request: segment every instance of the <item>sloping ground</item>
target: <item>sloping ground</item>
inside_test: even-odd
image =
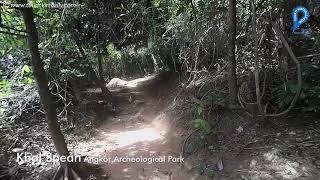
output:
[[[255,125],[251,126],[242,125],[243,129],[234,129],[233,133],[220,134],[213,138],[214,143],[198,150],[198,151],[187,158],[187,160],[191,161],[194,165],[203,164],[203,172],[208,174],[206,171],[214,169],[213,179],[227,179],[234,180],[238,179],[255,180],[297,180],[318,180],[320,175],[320,141],[319,125],[314,117],[309,117],[310,119],[287,117],[287,119],[275,119],[268,123],[262,125],[257,122]],[[217,171],[216,165],[220,159],[223,163],[223,171]],[[295,121],[300,122],[298,125]],[[222,121],[226,119],[224,117]]]
[[[170,123],[174,118],[170,116],[170,113],[163,112],[168,108],[159,102],[160,98],[161,84],[166,78],[162,75],[155,75],[148,77],[126,82],[119,79],[114,79],[107,85],[113,94],[119,101],[117,111],[113,116],[102,116],[99,120],[100,124],[89,141],[84,141],[77,144],[73,150],[88,157],[99,157],[108,162],[100,163],[105,167],[106,175],[110,175],[110,179],[119,180],[131,179],[134,180],[150,179],[155,180],[184,180],[188,177],[195,180],[205,179],[193,171],[189,171],[183,167],[184,158],[180,156],[181,132],[173,128]]]
[[[190,107],[182,99],[177,99],[174,104],[169,96],[179,92],[168,92],[167,84],[173,82],[162,76],[154,76],[142,79],[131,82],[140,82],[133,86],[123,86],[111,92],[118,98],[118,107],[115,113],[99,111],[95,119],[88,116],[83,116],[81,121],[88,124],[84,126],[78,126],[72,133],[63,125],[63,129],[71,151],[89,158],[90,162],[101,165],[104,171],[103,176],[96,179],[123,180],[127,179],[138,180],[204,180],[208,179],[235,180],[244,179],[253,180],[268,179],[293,180],[297,179],[308,180],[318,180],[320,173],[320,134],[319,115],[310,115],[306,114],[289,116],[283,119],[270,119],[267,123],[247,117],[240,112],[235,112],[218,108],[214,110],[215,117],[210,117],[207,121],[214,122],[213,133],[206,137],[198,131],[190,130],[185,127],[193,127]],[[32,119],[28,121],[22,121],[14,127],[12,131],[5,131],[7,136],[12,132],[15,132],[15,142],[10,144],[10,154],[1,152],[1,158],[7,158],[3,161],[8,162],[11,156],[10,167],[6,168],[0,165],[0,171],[9,169],[22,178],[29,179],[46,179],[38,175],[54,166],[47,164],[34,165],[26,164],[15,166],[14,160],[15,156],[12,152],[22,147],[22,151],[36,152],[47,151],[54,152],[43,116],[36,117],[32,115]],[[172,108],[176,103],[182,107],[181,114],[177,113],[179,108]],[[184,146],[185,154],[181,158],[182,146]],[[91,179],[95,179],[96,174],[92,174]],[[179,121],[178,125],[173,123]],[[99,90],[91,90],[95,92]]]
[[[268,121],[271,123],[258,128],[260,130],[252,140],[243,149],[236,159],[242,163],[230,163],[230,166],[235,168],[235,173],[240,177],[244,177],[247,179],[299,179],[314,180],[319,179],[320,173],[320,145],[319,116],[312,114],[306,114],[300,115],[296,114],[282,119],[275,119]]]
[[[265,124],[261,121],[250,118],[238,112],[232,112],[221,110],[216,110],[218,122],[216,126],[217,132],[202,145],[198,145],[204,135],[197,133],[190,136],[191,132],[173,125],[173,121],[179,118],[167,110],[171,103],[159,103],[159,96],[146,96],[148,89],[154,92],[162,87],[158,84],[156,89],[151,87],[146,81],[153,81],[154,77],[137,80],[147,86],[127,86],[128,82],[124,86],[112,92],[128,101],[121,101],[118,112],[113,117],[102,117],[100,126],[96,131],[93,138],[89,141],[80,143],[77,147],[81,149],[82,154],[90,156],[102,156],[110,159],[105,168],[111,179],[120,180],[130,179],[137,180],[143,179],[148,180],[183,180],[228,179],[232,180],[245,179],[251,180],[270,179],[282,179],[286,180],[297,179],[315,180],[319,178],[320,158],[319,141],[320,137],[317,120],[306,116],[298,118],[299,125],[293,125],[294,117],[287,117],[288,121],[286,124],[282,119],[272,119]],[[165,157],[165,162],[118,162],[119,158],[151,158],[150,161],[154,161],[158,158]],[[179,158],[181,153],[181,148],[185,142],[186,151],[193,152],[182,156],[184,162],[175,162],[169,161],[168,157]],[[129,102],[128,98],[133,95],[132,92],[145,95],[138,98],[144,103],[137,104],[133,101]],[[182,114],[191,114],[187,107]],[[189,124],[191,118],[187,117],[184,121]],[[188,142],[184,140],[190,137]],[[172,99],[164,98],[170,101]],[[140,87],[137,91],[136,87]]]
[[[125,105],[121,108],[121,112],[115,116],[104,119],[102,125],[95,131],[95,135],[89,141],[79,143],[76,151],[89,157],[99,157],[108,158],[110,162],[107,163],[105,168],[110,174],[110,179],[119,180],[131,179],[134,180],[148,179],[157,180],[185,180],[187,176],[191,179],[204,179],[193,172],[189,172],[181,166],[184,158],[180,156],[180,138],[178,132],[170,128],[169,121],[172,118],[161,112],[158,107],[149,102],[139,107],[137,107],[133,104]],[[119,162],[121,158],[135,158],[136,161],[145,161],[143,162]]]

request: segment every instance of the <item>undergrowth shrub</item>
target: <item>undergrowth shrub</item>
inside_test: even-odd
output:
[[[37,106],[39,103],[39,99],[38,94],[36,90],[34,77],[33,72],[30,65],[27,64],[28,60],[25,56],[24,51],[16,51],[15,53],[5,56],[0,59],[0,69],[2,69],[0,75],[1,79],[0,80],[0,124],[5,124],[10,122],[21,115],[25,109],[32,105],[33,106]]]
[[[318,64],[307,64],[302,67],[303,71],[302,76],[303,74],[303,82],[302,89],[299,100],[296,106],[297,109],[299,109],[304,112],[309,112],[311,111],[316,112],[320,110],[320,78],[319,80],[320,74],[320,65]],[[288,81],[287,83],[280,85],[273,90],[272,93],[273,94],[275,98],[274,98],[278,107],[278,108],[283,109],[288,106],[291,102],[298,88],[297,83],[294,81]]]
[[[137,48],[133,46],[130,46],[121,50],[121,51],[115,49],[114,45],[110,43],[107,47],[109,55],[105,63],[109,66],[106,70],[109,77],[136,77],[145,75],[153,72],[154,68],[153,58],[157,57],[157,52],[155,52],[152,46],[148,47],[139,47]]]

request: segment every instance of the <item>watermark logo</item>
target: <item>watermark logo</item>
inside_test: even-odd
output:
[[[48,8],[57,9],[72,8],[83,7],[83,5],[76,3],[70,4],[72,3],[68,3],[52,2],[46,4],[44,3],[34,3],[31,1],[26,4],[22,4],[18,3],[19,4],[4,2],[0,2],[0,5],[4,7],[5,8]]]
[[[310,17],[310,14],[306,7],[300,6],[299,6],[294,9],[293,9],[292,13],[293,23],[293,33],[295,34],[307,36],[310,36],[312,33],[311,29],[308,29],[300,28],[303,24],[307,22]],[[300,15],[301,17],[298,16]],[[300,29],[300,32],[299,30]]]
[[[33,154],[26,152],[17,153],[16,161],[19,165],[24,164],[32,165],[33,166],[37,166],[45,164],[50,163],[56,164],[60,162],[66,162],[70,163],[85,162],[95,164],[102,164],[109,163],[107,164],[122,163],[145,163],[149,164],[156,163],[183,163],[185,158],[180,155],[179,157],[162,155],[158,156],[149,155],[145,156],[144,155],[136,156],[127,156],[129,155],[121,156],[116,155],[112,157],[100,156],[82,156],[78,155],[60,156],[56,154],[53,154],[47,151],[45,151],[37,154]]]

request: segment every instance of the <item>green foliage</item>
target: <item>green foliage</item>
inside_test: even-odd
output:
[[[33,73],[30,66],[26,65],[24,65],[20,73],[20,76],[19,81],[25,84],[29,84],[30,85],[34,83],[35,82],[34,79]]]
[[[298,105],[302,111],[319,111],[320,109],[320,79],[317,77],[320,77],[320,65],[310,64],[309,65],[305,65],[303,68],[303,80],[302,92],[301,92],[299,100]],[[296,82],[290,81],[285,84],[283,84],[279,86],[272,91],[272,94],[275,98],[277,104],[280,109],[283,109],[287,107],[291,102],[298,88]]]
[[[206,163],[202,162],[198,167],[198,171],[200,174],[205,175],[212,178],[213,176],[214,178],[215,173],[213,167],[212,167]]]
[[[86,75],[82,73],[77,70],[73,69],[74,70],[65,69],[61,69],[61,72],[62,76],[66,77],[63,79],[65,79],[69,77],[75,77],[73,76],[80,78],[85,76]]]
[[[0,102],[1,106],[0,111],[0,124],[7,123],[20,116],[24,108],[30,105],[30,102],[36,103],[38,99],[38,95],[35,89],[35,83],[33,72],[30,66],[25,64],[28,59],[25,55],[25,51],[18,50],[14,53],[8,55],[0,59],[0,67],[1,71],[0,76]]]
[[[22,30],[22,32],[25,28],[24,27],[24,22],[21,16],[15,10],[11,9],[1,8],[0,11],[1,16],[0,20],[1,20],[0,24],[2,24],[2,27],[0,27],[0,30],[6,32],[13,32],[16,34],[26,34],[21,32],[10,30],[8,29]],[[0,57],[10,53],[14,53],[17,49],[26,47],[26,43],[25,38],[20,36],[9,34],[4,33],[0,33]]]
[[[195,111],[196,112],[195,115],[196,120],[195,118],[194,123],[195,128],[199,128],[203,133],[208,134],[211,132],[211,128],[209,123],[204,119],[204,111],[203,107],[199,106],[196,106]]]
[[[210,137],[203,135],[203,132],[198,132],[200,133],[193,133],[195,134],[191,135],[190,140],[186,143],[186,147],[185,149],[187,154],[192,154],[196,152],[198,152],[196,151],[202,148],[206,145],[207,145],[208,139]]]
[[[35,5],[34,8],[33,7],[35,13],[42,16],[46,16],[48,13],[48,7],[44,6],[50,3],[49,0],[32,0],[31,2]]]
[[[111,43],[107,46],[107,49],[108,55],[105,62],[108,66],[109,68],[107,69],[108,73],[109,76],[120,77],[131,77],[135,76],[140,75],[140,76],[153,71],[153,67],[152,54],[158,55],[157,54],[156,50],[152,45],[149,47],[144,47],[136,48],[132,46],[126,48],[121,50],[117,50],[114,45]]]
[[[0,99],[12,96],[17,91],[19,91],[24,88],[22,87],[29,86],[31,87],[34,86],[34,77],[33,72],[30,66],[28,65],[23,65],[25,60],[24,51],[17,51],[13,54],[10,54],[0,60],[0,67],[1,71],[0,76]]]
[[[304,84],[302,93],[301,98],[304,102],[303,112],[304,111],[313,111],[315,112],[320,110],[320,64],[308,64],[310,65],[306,65],[303,67],[304,71],[303,72]]]
[[[283,85],[278,86],[277,88],[273,89],[273,94],[277,101],[278,105],[279,108],[282,109],[288,106],[292,100],[296,92],[298,87],[297,86],[295,82],[290,81],[290,82],[287,83]]]
[[[195,127],[201,129],[205,134],[209,134],[210,132],[210,126],[208,122],[206,120],[202,119],[197,119],[193,122],[195,123]]]
[[[197,114],[198,116],[202,116],[204,110],[202,106],[197,106],[196,108]]]
[[[18,86],[30,85],[34,85],[35,79],[34,81],[34,77],[32,71],[29,66],[25,65],[22,69],[20,73],[20,76],[14,76],[13,78],[9,79],[1,79],[0,82],[0,98],[8,97],[9,96],[13,93],[16,92],[11,88]]]
[[[0,80],[0,98],[7,97],[9,95],[10,89],[11,86],[10,81],[6,80]]]
[[[141,1],[121,1],[99,2],[98,6],[92,1],[82,1],[84,7],[66,9],[62,13],[44,6],[39,6],[33,11],[42,17],[35,17],[40,37],[40,42],[39,46],[46,70],[49,75],[49,81],[65,82],[74,78],[84,80],[90,80],[88,66],[79,52],[72,35],[76,35],[89,61],[93,64],[93,68],[97,70],[97,46],[104,46],[102,53],[105,70],[108,79],[115,77],[131,77],[144,75],[153,71],[153,58],[157,59],[161,66],[168,66],[172,69],[188,73],[202,69],[204,72],[214,70],[220,62],[225,61],[228,47],[226,42],[227,36],[228,3],[223,0],[163,0]],[[241,67],[241,60],[246,61],[252,57],[251,48],[250,26],[251,9],[248,1],[238,1],[237,6],[237,32],[239,36],[237,40],[239,43],[243,38],[245,48],[238,44],[239,70],[250,68],[250,62]],[[318,64],[304,68],[304,83],[299,105],[307,111],[319,111],[319,85]],[[296,91],[296,82],[290,81],[285,84],[280,85],[273,90],[274,101],[280,109],[286,108],[291,101]],[[6,34],[0,34],[0,56],[26,49],[26,39]],[[24,30],[25,26],[20,13],[12,9],[2,9],[1,14],[2,24],[8,27]],[[201,129],[204,133],[209,133],[211,128],[204,116],[203,108],[198,107],[195,113],[194,126]],[[265,14],[280,7],[280,1],[273,0],[257,1],[257,12]],[[31,68],[26,65],[22,69],[19,77],[15,77],[16,82],[28,85],[34,85],[34,79]],[[7,95],[10,89],[11,80],[4,76],[1,85],[2,95]],[[227,96],[219,94],[210,95],[204,100],[221,102]],[[49,0],[32,0],[32,4],[48,4]],[[94,7],[98,7],[101,15],[100,23],[96,21],[97,11]],[[318,47],[320,37],[316,37],[314,45]],[[26,57],[27,53],[23,53],[18,57]],[[261,42],[262,46],[265,41],[262,37]],[[266,28],[260,24],[262,30]]]
[[[27,74],[31,73],[31,69],[28,65],[24,65],[20,74],[21,74],[21,77],[24,77],[25,74]]]

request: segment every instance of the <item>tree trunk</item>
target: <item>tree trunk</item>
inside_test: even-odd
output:
[[[101,82],[104,84],[105,84],[104,76],[102,75],[104,74],[103,69],[102,61],[103,57],[102,56],[100,47],[98,45],[97,50],[98,66],[99,77]]]
[[[40,97],[41,102],[45,112],[49,131],[51,135],[53,142],[58,154],[61,156],[68,156],[69,154],[65,140],[63,135],[60,129],[60,125],[58,121],[55,105],[53,103],[51,99],[50,92],[48,86],[48,82],[46,73],[43,66],[43,62],[41,58],[38,46],[39,41],[38,38],[38,34],[34,20],[32,8],[24,8],[21,9],[23,16],[26,28],[28,32],[28,39],[29,47],[31,55],[31,61]],[[28,0],[16,0],[20,4],[26,4]]]
[[[266,42],[265,46],[266,44],[267,53],[265,58],[266,58],[268,64],[271,65],[272,65],[272,43],[271,39],[272,33],[272,26],[269,24],[267,24],[266,27],[266,41],[264,42]]]
[[[95,4],[96,8],[96,18],[97,34],[96,32],[97,36],[97,46],[96,44],[97,50],[98,67],[98,70],[100,81],[105,87],[105,81],[104,81],[102,60],[103,58],[101,53],[101,49],[106,46],[104,45],[102,45],[100,41],[100,26],[99,22],[100,24],[99,15],[99,4],[98,0],[96,0]]]
[[[105,99],[106,100],[110,101],[112,104],[112,97],[111,93],[107,88],[105,83],[101,82],[98,76],[93,68],[93,67],[89,60],[88,60],[86,55],[78,39],[74,38],[75,42],[82,57],[88,66],[89,70],[89,71],[93,77],[94,82],[99,86],[102,92],[102,95]]]
[[[157,60],[153,54],[151,54],[152,60],[153,58],[154,72],[157,73],[160,71],[160,70]]]
[[[237,88],[236,69],[236,58],[235,54],[236,36],[236,0],[229,0],[229,46],[229,50],[228,54],[229,58],[229,65],[228,63],[229,69],[228,77],[229,93],[229,105],[234,105],[236,104],[237,92]]]

